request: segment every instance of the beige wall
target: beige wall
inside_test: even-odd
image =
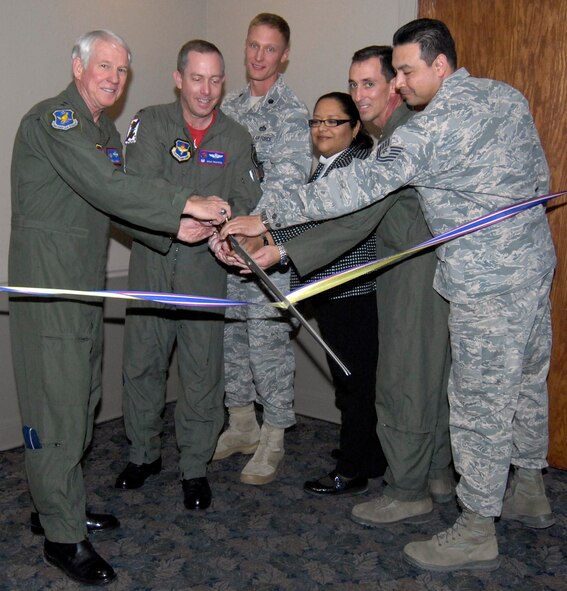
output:
[[[90,29],[110,28],[127,39],[134,57],[131,81],[117,118],[117,126],[124,135],[131,117],[141,106],[173,100],[173,84],[171,76],[179,47],[190,38],[201,37],[216,43],[224,54],[227,68],[227,90],[244,86],[243,47],[247,24],[254,15],[263,11],[277,12],[288,20],[292,29],[292,50],[286,76],[288,82],[311,109],[316,98],[324,92],[346,89],[347,70],[352,52],[365,45],[389,43],[395,29],[417,15],[416,0],[215,0],[28,0],[3,0],[0,24],[1,133],[0,152],[0,281],[6,283],[8,245],[10,226],[9,172],[12,141],[22,115],[39,100],[58,93],[70,80],[70,49],[77,36]],[[0,371],[3,378],[0,393],[0,449],[21,443],[19,419],[11,367],[6,296],[0,296]],[[121,324],[110,320],[106,325],[105,390],[100,418],[108,418],[120,414],[120,360]],[[306,409],[319,407],[318,395],[328,403],[330,399],[327,381],[317,372],[311,373],[313,363],[301,353],[298,372],[298,399],[303,390],[311,389],[315,397],[303,403]],[[113,287],[122,286],[128,260],[128,249],[112,241],[108,268]],[[122,308],[112,306],[110,315],[121,318]],[[321,413],[334,417],[332,408]]]

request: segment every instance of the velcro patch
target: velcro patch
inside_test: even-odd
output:
[[[189,160],[191,156],[191,147],[189,142],[180,139],[176,139],[175,143],[170,151],[171,155],[179,162],[184,162]]]
[[[388,163],[394,161],[403,151],[403,147],[399,146],[392,146],[390,139],[387,139],[378,146],[376,158],[378,162]]]
[[[114,165],[118,166],[122,165],[122,160],[120,150],[115,148],[106,148],[105,150],[106,154],[109,159]]]
[[[130,126],[125,139],[123,143],[127,145],[136,143],[139,124],[141,123],[139,117],[135,117],[131,122]]]
[[[199,163],[204,164],[218,166],[224,166],[226,162],[226,156],[223,152],[204,150],[199,150]]]
[[[73,110],[69,109],[61,109],[53,112],[53,116],[54,118],[51,124],[53,128],[61,130],[67,130],[76,127],[78,124],[78,120],[74,116]]]

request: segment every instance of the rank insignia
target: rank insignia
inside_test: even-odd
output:
[[[174,146],[170,150],[171,155],[179,162],[183,162],[189,160],[191,156],[190,143],[184,140],[176,139]]]
[[[120,150],[119,150],[115,148],[106,148],[105,150],[106,154],[109,159],[114,165],[118,166],[122,165],[122,160]]]
[[[403,148],[399,146],[395,146],[391,145],[391,139],[388,139],[379,144],[377,148],[376,158],[378,162],[387,163],[392,162],[403,152]]]
[[[53,113],[54,118],[51,124],[53,128],[63,130],[67,130],[76,127],[78,124],[78,120],[74,116],[74,112],[70,109],[63,109],[57,110]]]
[[[129,145],[127,144],[132,144],[136,143],[138,129],[140,121],[139,117],[135,117],[131,122],[130,126],[125,139],[124,144]]]
[[[201,164],[205,164],[217,166],[225,166],[226,155],[222,152],[205,150],[199,150],[199,161]]]

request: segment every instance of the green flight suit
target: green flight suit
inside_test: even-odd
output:
[[[413,257],[383,271],[377,275],[378,331],[379,348],[376,401],[378,420],[377,432],[388,463],[384,478],[387,484],[384,494],[403,501],[424,499],[428,493],[428,479],[438,479],[451,462],[448,416],[447,385],[450,366],[450,351],[448,333],[448,304],[432,287],[437,262],[435,251]],[[382,201],[355,213],[322,224],[285,244],[286,250],[301,275],[307,274],[329,262],[376,229],[377,257],[382,258],[429,239],[431,234],[426,224],[414,188],[403,188]],[[403,103],[393,113],[383,131],[381,141],[386,139],[413,114]]]
[[[15,140],[12,163],[12,226],[9,257],[9,281],[11,285],[88,290],[104,289],[110,215],[168,234],[176,233],[188,193],[161,180],[153,183],[125,175],[123,171],[120,137],[114,125],[103,113],[97,125],[72,82],[62,94],[37,104],[23,118]],[[102,303],[98,300],[69,297],[37,298],[14,295],[10,297],[10,319],[13,360],[26,448],[25,461],[31,495],[48,539],[54,542],[77,543],[86,538],[85,511],[85,493],[81,468],[81,458],[91,439],[94,411],[101,394]],[[153,238],[154,247],[169,248],[172,240],[157,233]]]
[[[124,385],[123,402],[126,433],[131,443],[128,459],[135,464],[149,463],[157,459],[161,452],[162,413],[165,403],[167,375],[173,347],[177,343],[178,367],[181,384],[175,411],[176,438],[180,452],[181,479],[204,477],[224,420],[223,397],[224,393],[223,350],[224,310],[220,309],[200,311],[175,309],[168,305],[131,303],[126,316],[123,368]],[[230,202],[233,216],[248,214],[254,208],[261,194],[259,179],[253,158],[252,139],[246,129],[217,109],[216,118],[196,150],[184,119],[181,104],[177,101],[171,104],[149,107],[136,114],[125,142],[128,174],[143,177],[159,177],[183,187],[191,194],[217,195]],[[227,272],[209,250],[207,242],[189,245],[176,242],[164,255],[134,240],[130,262],[129,289],[192,294],[226,298]]]

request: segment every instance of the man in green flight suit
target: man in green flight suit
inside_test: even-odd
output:
[[[124,379],[123,402],[126,433],[130,441],[129,462],[116,481],[116,489],[133,489],[142,486],[147,477],[160,471],[162,419],[170,358],[176,342],[181,387],[175,409],[175,427],[180,456],[179,465],[186,509],[205,510],[210,504],[212,496],[206,473],[224,418],[224,392],[223,349],[224,315],[219,309],[203,312],[177,310],[168,305],[132,303],[126,316],[123,373]],[[259,199],[261,192],[250,135],[245,128],[216,108],[221,98],[225,78],[223,57],[216,46],[204,40],[191,40],[179,51],[174,79],[179,92],[179,100],[169,104],[149,107],[140,111],[133,120],[126,139],[127,174],[138,177],[158,177],[187,188],[190,192],[207,191],[222,196],[229,201],[233,212],[250,213]],[[135,240],[132,249],[129,273],[129,289],[173,292],[218,297],[226,297],[227,273],[210,252],[207,243],[186,245],[176,242],[167,253],[161,253]]]
[[[231,215],[230,205],[219,198],[189,197],[186,189],[161,181],[127,177],[123,171],[120,135],[103,111],[114,104],[125,88],[131,52],[121,38],[109,31],[92,31],[79,38],[72,51],[73,82],[59,95],[36,104],[23,118],[15,140],[12,163],[12,227],[9,257],[9,281],[11,285],[86,290],[103,290],[110,219],[114,216],[138,228],[149,227],[155,232],[149,239],[153,247],[167,252],[171,245],[171,235],[189,241],[202,240],[212,234],[212,227]],[[92,437],[94,412],[101,396],[102,301],[68,297],[38,298],[14,294],[9,301],[13,360],[24,435],[26,470],[33,503],[32,530],[45,533],[44,557],[80,583],[102,585],[116,578],[112,567],[97,554],[87,539],[87,531],[117,527],[119,522],[111,515],[87,514],[81,458]]]

